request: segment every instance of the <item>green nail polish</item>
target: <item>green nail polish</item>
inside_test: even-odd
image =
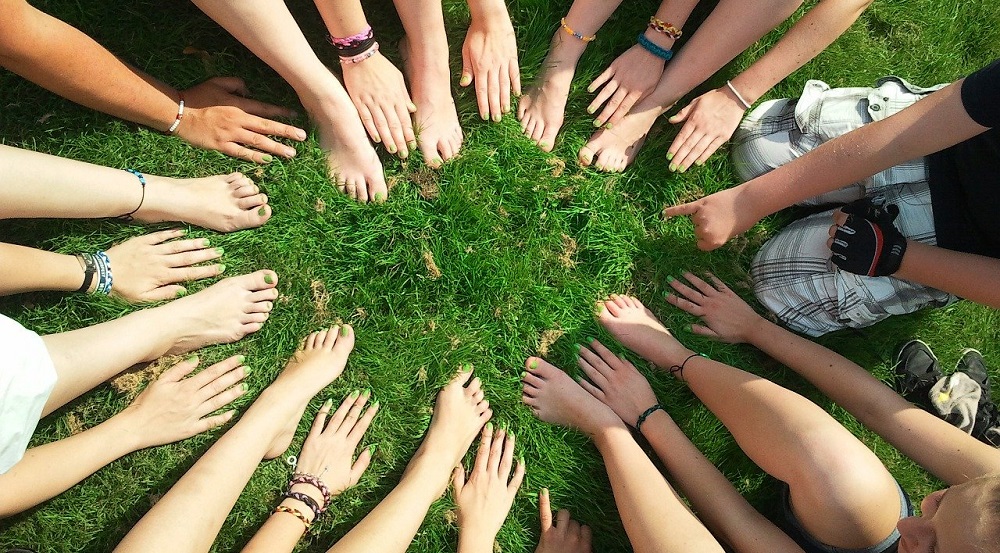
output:
[[[360,394],[364,397],[370,397],[371,393],[371,389],[367,388]]]
[[[273,161],[273,157],[272,156],[268,154],[264,154],[261,158],[264,163],[269,163]]]
[[[250,391],[249,390],[249,384],[245,382],[241,383],[241,386],[244,392]]]
[[[224,272],[226,268],[226,265],[224,264],[220,264],[219,267],[218,271],[220,274]]]
[[[674,172],[677,170],[677,165],[673,163],[670,163],[668,167],[669,171]]]
[[[196,355],[189,355],[189,356],[185,358],[185,362],[192,363],[197,363],[198,361],[198,356]]]
[[[202,246],[206,248],[210,246],[211,243],[209,239],[203,239]]]
[[[328,410],[332,407],[333,401],[332,399],[327,399],[323,404],[322,408]]]
[[[380,406],[380,401],[377,401],[371,405],[370,409],[377,410]]]
[[[257,212],[259,216],[264,216],[267,214],[267,210],[266,207],[261,207]]]
[[[492,433],[493,431],[493,426],[492,422],[488,422],[485,427],[485,428],[488,433]]]
[[[520,378],[523,380],[527,375],[528,373],[525,371],[520,374]]]
[[[609,122],[604,127],[605,129],[610,130],[613,128],[613,124]]]
[[[518,461],[520,465],[526,465],[523,455],[519,455],[518,460]]]
[[[471,372],[473,369],[473,367],[471,363],[465,363],[463,367],[465,373],[466,372]]]
[[[589,114],[593,114],[596,110],[593,108],[588,107],[587,110],[587,111]],[[589,92],[593,92],[593,91],[588,89]]]
[[[186,289],[181,289],[177,291],[176,297],[182,297],[186,295],[187,291]]]
[[[376,202],[381,202],[385,200],[385,194],[379,192],[374,195],[374,198]]]
[[[493,117],[493,121],[495,122],[499,122],[502,120],[502,116],[499,114],[495,114]]]
[[[215,247],[215,251],[219,256],[223,255],[225,251],[223,247],[217,247],[216,249]]]
[[[673,159],[674,155],[674,153],[668,152],[666,155],[666,159],[669,161]]]
[[[264,278],[265,283],[270,284],[272,284],[274,282],[272,277],[271,274],[266,274],[265,273]]]
[[[666,280],[668,284],[673,282],[676,279],[673,277],[668,275],[666,278]]]
[[[680,169],[679,173],[685,173],[688,168],[687,166],[681,166]]]
[[[593,126],[596,127],[601,127],[601,123],[600,121],[595,119],[593,122]]]
[[[595,341],[596,343],[596,339],[592,337],[588,337],[587,340],[587,344],[589,345],[594,343]]]
[[[347,325],[343,325],[340,329],[340,335],[343,336],[347,336],[349,331],[349,330]]]
[[[575,344],[574,345],[574,352],[575,350],[578,354],[579,353],[582,347],[582,345],[577,343]]]
[[[513,440],[515,439],[515,435],[512,431],[508,430],[507,432],[507,436],[511,439]]]
[[[353,400],[358,398],[360,394],[360,391],[356,390],[350,394],[349,398]]]
[[[533,359],[529,365],[529,368],[533,370],[538,368],[538,361]]]
[[[390,146],[386,149],[391,153],[396,153],[397,150],[395,146]]]
[[[700,160],[696,160],[695,163],[695,165],[699,166],[699,167],[704,165],[705,163],[705,162]]]
[[[241,364],[243,364],[244,363],[246,359],[245,355],[238,355],[236,358],[237,362]]]
[[[370,456],[374,456],[374,454],[377,448],[377,444],[373,444],[368,447],[368,451]]]

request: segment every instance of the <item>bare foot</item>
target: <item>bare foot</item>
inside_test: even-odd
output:
[[[533,140],[545,152],[552,151],[556,136],[563,124],[564,114],[576,65],[586,46],[584,42],[571,38],[559,28],[553,37],[548,54],[543,62],[540,82],[527,91],[519,101],[518,115],[524,134]]]
[[[268,199],[252,181],[240,172],[193,179],[176,179],[151,175],[144,175],[147,183],[141,209],[134,214],[135,219],[145,222],[180,221],[223,232],[228,232],[261,226],[271,217],[271,211]]]
[[[463,135],[450,87],[450,75],[447,64],[440,66],[433,60],[425,59],[410,50],[406,36],[398,43],[404,62],[404,69],[411,86],[411,95],[416,108],[414,119],[417,135],[417,143],[427,165],[435,169],[458,154],[463,142]]]
[[[439,461],[446,470],[447,475],[451,475],[451,469],[459,464],[475,438],[493,414],[485,395],[479,378],[472,378],[472,365],[467,365],[438,393],[429,430],[415,458],[430,456]]]
[[[271,444],[264,458],[273,459],[283,454],[290,444],[309,398],[313,397],[343,373],[349,356],[355,346],[355,334],[350,324],[314,332],[304,339],[301,347],[288,362],[284,370],[276,379],[276,383],[288,383],[306,399],[293,417],[289,418],[287,425]]]
[[[370,201],[383,201],[387,198],[388,190],[380,160],[371,144],[356,108],[347,93],[338,83],[326,98],[310,99],[304,96],[299,96],[318,128],[320,146],[327,154],[331,178],[341,192],[356,200],[366,203]]]
[[[653,313],[649,310],[636,298],[629,296],[612,295],[609,299],[601,303],[601,309],[598,315],[599,323],[623,345],[661,368],[668,368],[690,352],[674,338],[667,328],[658,321]]]
[[[527,372],[523,379],[522,401],[531,408],[533,413],[540,419],[546,422],[577,429],[592,436],[609,425],[619,426],[623,424],[617,415],[606,405],[589,393],[563,371],[540,358],[531,357],[526,360]]]
[[[635,159],[660,111],[647,109],[642,111],[632,111],[611,129],[601,129],[594,134],[580,151],[578,157],[581,164],[589,167],[592,163],[597,170],[611,172],[621,172]]]
[[[166,353],[175,355],[188,352],[210,344],[230,343],[259,330],[267,319],[277,296],[277,275],[271,270],[262,270],[250,274],[228,278],[190,296],[184,297],[157,308],[164,311],[164,328],[175,328],[178,338]],[[151,328],[149,332],[162,332],[163,328]]]

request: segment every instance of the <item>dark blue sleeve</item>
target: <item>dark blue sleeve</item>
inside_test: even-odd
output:
[[[961,93],[962,102],[969,116],[980,125],[991,128],[1000,126],[1000,58],[991,64],[968,76],[963,83]]]

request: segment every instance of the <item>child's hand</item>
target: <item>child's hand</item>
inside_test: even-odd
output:
[[[617,356],[596,340],[589,345],[592,350],[581,346],[579,353],[579,365],[591,381],[580,381],[581,386],[612,409],[626,424],[634,426],[640,416],[644,411],[657,403],[657,399],[648,381],[631,363]]]
[[[571,519],[569,511],[564,509],[559,511],[554,525],[550,504],[548,490],[544,488],[539,494],[539,506],[541,522],[541,537],[535,553],[592,553],[590,528]]]
[[[728,343],[749,342],[751,334],[765,321],[747,303],[713,275],[709,274],[714,286],[691,273],[687,272],[682,276],[694,285],[694,289],[679,280],[671,280],[670,285],[678,293],[667,296],[667,302],[695,316],[700,317],[705,324],[701,325],[696,324],[691,327],[693,333],[712,337]]]
[[[458,510],[458,521],[460,529],[459,551],[492,551],[494,540],[510,510],[517,492],[523,480],[525,469],[523,461],[518,462],[512,478],[511,471],[513,466],[514,435],[505,435],[504,430],[499,430],[494,434],[491,423],[483,428],[481,440],[474,467],[467,481],[464,466],[455,467],[453,477],[454,495]]]

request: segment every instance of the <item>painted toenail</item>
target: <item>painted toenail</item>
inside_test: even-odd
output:
[[[674,155],[674,153],[668,152],[666,155],[666,159],[669,161],[673,159]]]
[[[224,249],[223,247],[217,247],[216,249],[215,247],[215,251],[219,256],[223,255],[225,250]]]
[[[272,275],[268,273],[264,275],[264,282],[268,284],[272,284],[274,282]]]
[[[261,156],[261,160],[265,163],[269,163],[273,161],[273,157],[269,154],[265,154]]]
[[[533,370],[538,368],[538,361],[536,358],[529,363],[529,368]]]
[[[493,426],[492,422],[488,422],[485,427],[486,432],[492,434],[493,430]]]
[[[673,277],[668,275],[666,278],[666,280],[668,284],[674,281],[676,279]]]
[[[332,407],[333,401],[332,399],[327,399],[323,404],[321,408],[321,409],[329,411]]]
[[[526,377],[528,373],[525,371],[521,373],[520,377],[522,380]]]
[[[340,335],[343,336],[347,336],[348,334],[348,327],[349,326],[345,325],[341,327],[340,331]]]
[[[385,194],[384,194],[380,192],[375,194],[374,198],[376,202],[383,202],[385,199]]]
[[[267,214],[267,210],[265,207],[261,207],[257,212],[259,216],[263,217],[264,216]]]

